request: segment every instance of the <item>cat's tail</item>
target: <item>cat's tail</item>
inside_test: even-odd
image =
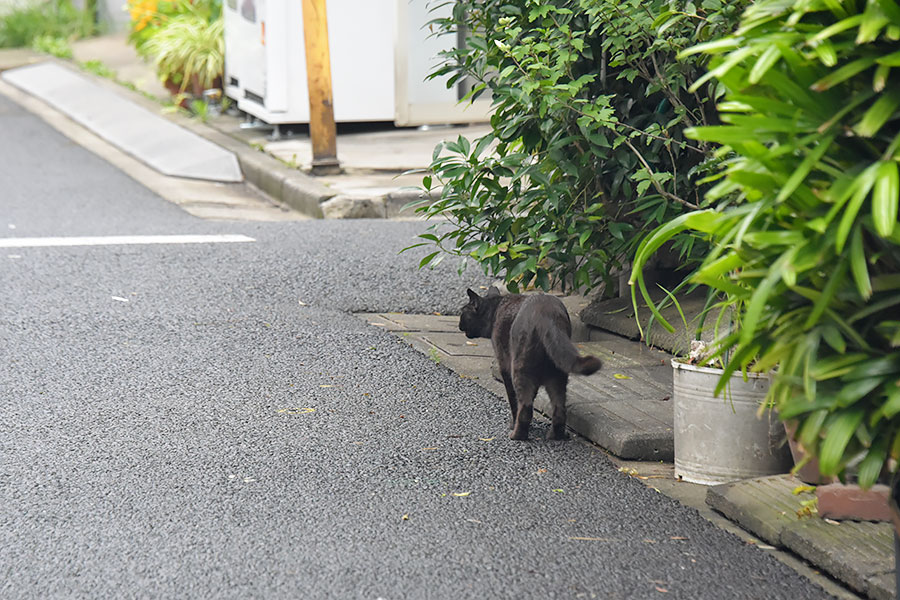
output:
[[[589,375],[599,370],[602,366],[602,361],[594,355],[586,355],[584,356],[578,356],[572,368],[571,372],[584,375]]]
[[[557,327],[544,327],[540,333],[546,352],[555,365],[564,372],[585,375],[589,375],[602,368],[602,361],[597,357],[590,355],[580,356],[578,350],[564,330]]]

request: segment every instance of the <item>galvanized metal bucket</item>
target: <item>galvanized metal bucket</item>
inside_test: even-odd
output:
[[[768,375],[750,374],[747,382],[740,373],[735,373],[725,391],[716,398],[713,393],[722,371],[718,369],[685,364],[672,359],[673,375],[675,476],[685,481],[708,485],[788,472],[793,464],[787,443],[784,427],[775,414],[767,410],[758,418],[759,407],[764,400],[769,386]]]

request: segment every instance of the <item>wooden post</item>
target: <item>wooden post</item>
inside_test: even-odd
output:
[[[302,7],[310,112],[310,121],[309,125],[313,151],[312,170],[313,174],[332,174],[341,171],[336,148],[336,127],[334,118],[329,46],[326,10],[326,0],[302,0]]]

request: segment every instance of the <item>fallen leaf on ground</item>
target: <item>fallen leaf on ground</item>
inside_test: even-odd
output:
[[[410,519],[408,514],[405,514],[400,518],[405,521]]]
[[[628,379],[632,379],[632,377],[630,376],[618,373],[614,373],[613,376],[615,379],[624,380]]]
[[[427,451],[436,450],[439,448],[437,447],[426,447],[421,449],[424,451]]]
[[[585,541],[611,541],[607,538],[597,537],[569,537],[568,539],[572,540]]]
[[[493,440],[495,438],[491,437],[489,438],[479,438],[480,441],[483,441],[488,442]]]
[[[655,586],[655,588],[658,592],[663,593],[668,593],[668,590],[664,588],[658,587],[660,586]]]
[[[564,490],[562,489],[552,489],[551,491],[558,493],[564,493]]]
[[[466,345],[473,346],[478,346],[478,344],[474,342],[468,341],[466,341]]]
[[[482,524],[482,521],[476,520],[478,519],[474,519],[468,518],[470,519],[465,519],[469,522],[475,523],[478,524]]]
[[[303,408],[286,408],[280,409],[276,412],[283,414],[289,414],[293,415],[302,414],[309,414],[315,412],[315,408],[305,407]]]
[[[299,305],[302,306],[307,306],[309,305],[301,300],[298,300]]]
[[[114,300],[127,303],[128,301],[129,303],[129,299],[123,297],[115,296],[110,297]]]
[[[756,546],[761,549],[766,550],[775,550],[775,547],[770,545],[761,544],[757,544]]]
[[[465,492],[452,493],[453,496],[460,497],[465,497],[470,495],[472,493],[469,491]]]
[[[840,525],[840,522],[829,518],[825,518],[824,521],[827,523],[834,525]]]
[[[682,536],[671,536],[670,539],[673,540],[688,540],[689,538]]]
[[[336,387],[332,384],[320,384],[319,387],[322,388],[329,388]]]
[[[543,474],[548,472],[547,469],[543,468],[540,468],[537,472],[537,474]]]

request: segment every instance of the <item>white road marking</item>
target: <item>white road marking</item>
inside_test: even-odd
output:
[[[38,237],[16,238],[0,238],[0,248],[57,247],[84,246],[133,245],[188,244],[235,243],[256,242],[254,238],[238,234],[226,234],[222,235],[150,235],[116,236],[66,237]]]

